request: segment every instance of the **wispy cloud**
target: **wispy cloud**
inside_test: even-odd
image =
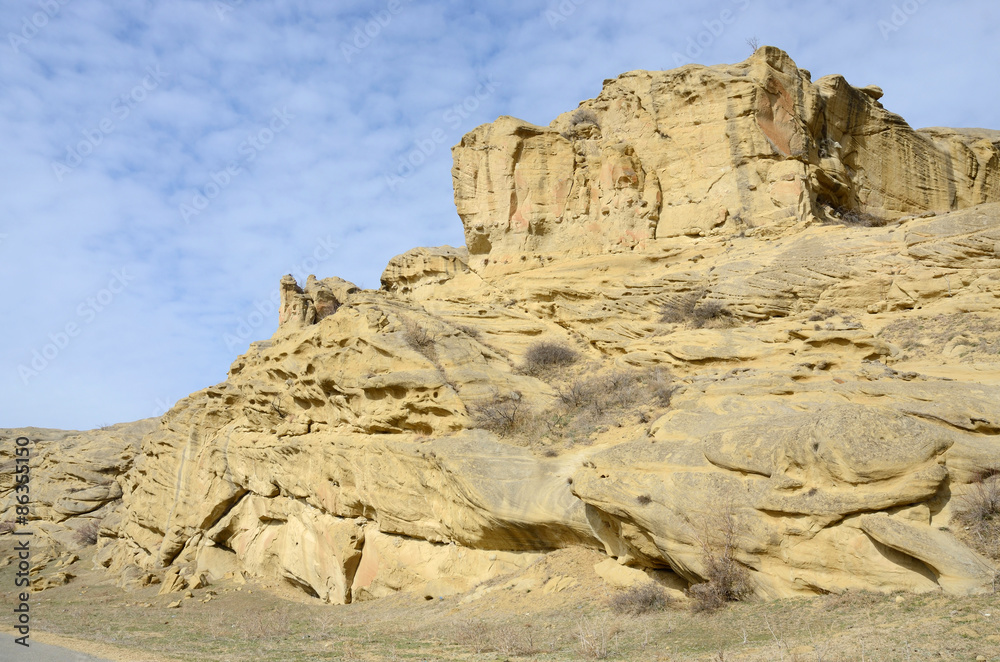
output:
[[[542,124],[600,92],[601,81],[629,70],[671,67],[693,42],[701,49],[693,59],[708,64],[744,60],[749,36],[784,48],[815,76],[840,72],[859,85],[878,83],[887,91],[883,103],[916,125],[995,125],[999,96],[990,67],[1000,54],[997,3],[924,1],[904,22],[884,40],[878,21],[893,20],[893,2],[818,3],[807,12],[788,0],[610,4],[586,0],[491,3],[394,0],[349,0],[334,3],[177,0],[119,4],[88,0],[15,0],[0,6],[0,133],[0,269],[3,328],[0,426],[33,425],[84,427],[151,415],[161,404],[223,379],[236,351],[227,333],[244,345],[274,328],[256,306],[328,236],[339,245],[335,256],[316,263],[317,276],[337,275],[374,288],[387,259],[417,245],[461,244],[464,236],[452,202],[449,148],[467,131],[504,113]],[[79,319],[78,306],[107,287],[110,273],[128,267],[130,284],[89,322]],[[60,351],[26,383],[18,373],[51,343]],[[233,332],[257,310],[262,320],[241,338]],[[80,327],[71,338],[66,324]]]

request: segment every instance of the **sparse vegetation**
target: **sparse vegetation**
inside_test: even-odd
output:
[[[996,560],[1000,560],[1000,470],[988,470],[981,473],[976,480],[967,486],[967,490],[960,498],[955,518],[963,527],[964,538],[979,552]]]
[[[521,393],[516,391],[504,394],[494,390],[489,398],[482,402],[472,406],[470,413],[478,427],[491,431],[502,437],[513,435],[525,428],[532,419],[531,410],[524,401]]]
[[[659,322],[664,323],[688,325],[693,328],[722,328],[735,326],[738,320],[726,306],[723,302],[715,300],[702,301],[707,294],[704,290],[698,290],[681,297],[661,306]]]
[[[458,629],[456,639],[459,644],[469,647],[477,653],[495,652],[505,657],[520,657],[534,654],[537,650],[534,643],[532,630],[531,626],[520,626],[510,623],[491,624],[479,619],[474,619],[463,622]]]
[[[862,227],[882,227],[888,225],[888,220],[871,214],[862,210],[848,208],[846,207],[838,207],[833,212],[833,217],[846,225]]]
[[[481,334],[479,330],[473,327],[466,325],[459,325],[455,328],[457,328],[464,333],[470,337],[474,339],[479,339]]]
[[[616,613],[621,614],[638,615],[665,609],[671,605],[671,600],[662,587],[653,582],[649,582],[616,593],[609,602],[609,607]]]
[[[526,352],[521,370],[526,374],[535,375],[557,368],[575,364],[578,360],[580,355],[564,343],[549,341],[540,341],[531,345]]]
[[[425,357],[433,362],[436,361],[435,341],[432,335],[428,332],[426,328],[410,320],[404,321],[403,337],[406,343],[413,349]]]
[[[95,545],[98,540],[100,528],[100,523],[96,520],[91,520],[75,531],[74,538],[75,542],[81,545],[86,546]]]
[[[691,608],[695,613],[715,611],[730,602],[743,600],[753,595],[753,584],[748,571],[735,557],[737,538],[738,540],[736,521],[732,506],[728,506],[715,515],[708,524],[702,542],[705,582],[693,585],[687,590],[692,602]]]
[[[614,652],[613,644],[617,642],[617,630],[613,626],[609,626],[607,616],[599,618],[585,619],[580,622],[578,628],[578,639],[580,652],[586,659],[606,659]]]
[[[577,126],[583,124],[592,124],[599,127],[600,125],[599,120],[596,114],[593,110],[585,108],[579,108],[572,116],[570,122],[571,126]]]

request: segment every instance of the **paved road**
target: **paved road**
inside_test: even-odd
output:
[[[0,659],[4,662],[111,662],[105,658],[99,658],[56,646],[43,644],[29,638],[30,647],[26,648],[14,643],[14,636],[5,632],[0,637]]]

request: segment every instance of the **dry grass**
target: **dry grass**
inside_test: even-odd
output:
[[[735,602],[725,609],[698,613],[683,608],[655,610],[636,616],[611,611],[600,585],[584,578],[595,561],[594,551],[579,552],[579,568],[559,567],[556,572],[580,577],[582,586],[557,593],[499,588],[488,597],[466,603],[463,594],[431,602],[405,594],[349,605],[324,605],[312,600],[286,600],[252,582],[239,591],[228,581],[212,587],[219,596],[203,605],[200,590],[178,610],[164,607],[179,596],[157,596],[158,585],[130,593],[116,588],[103,573],[90,572],[91,560],[86,555],[75,567],[81,576],[71,583],[32,595],[33,625],[42,630],[93,641],[109,641],[133,651],[135,659],[203,660],[207,662],[312,662],[316,660],[460,660],[482,662],[507,659],[558,662],[585,659],[607,659],[642,662],[688,662],[711,660],[746,662],[870,660],[897,662],[944,659],[961,660],[998,660],[996,644],[1000,637],[995,595],[951,596],[939,593],[886,595],[853,591],[838,596]],[[0,567],[0,584],[12,585],[16,566]],[[11,553],[15,541],[0,537],[0,558]]]
[[[618,614],[639,615],[665,609],[673,603],[663,588],[652,582],[644,584],[620,591],[613,595],[609,603],[611,610]]]
[[[470,648],[477,654],[495,652],[506,658],[527,656],[537,652],[532,629],[529,625],[520,625],[510,622],[490,623],[480,619],[471,619],[461,623],[455,633],[455,643]]]

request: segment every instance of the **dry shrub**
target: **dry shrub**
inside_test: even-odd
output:
[[[1000,559],[1000,473],[995,470],[988,470],[981,473],[975,482],[969,484],[967,491],[960,499],[954,517],[963,527],[966,539],[977,551],[993,559]]]
[[[490,398],[483,402],[474,405],[470,408],[470,412],[477,427],[491,431],[502,437],[513,435],[524,429],[532,420],[532,413],[520,393],[516,391],[503,395],[494,389]]]
[[[520,657],[534,654],[537,650],[534,644],[532,631],[529,625],[521,626],[508,623],[493,625],[488,624],[481,620],[472,619],[460,623],[456,629],[456,643],[472,649],[475,653],[496,652],[505,657]]]
[[[480,335],[481,335],[479,330],[473,327],[466,325],[458,325],[456,328],[461,331],[468,336],[474,339],[479,339]]]
[[[599,118],[593,110],[585,108],[579,108],[571,117],[570,122],[571,126],[575,126],[583,124],[592,124],[599,127]]]
[[[83,546],[91,546],[96,544],[98,540],[100,528],[100,523],[96,520],[90,520],[74,532],[74,541]]]
[[[245,640],[258,640],[284,638],[292,631],[288,611],[275,610],[267,613],[255,612],[247,612],[243,618],[238,618],[233,627],[238,630]]]
[[[663,588],[651,581],[616,593],[609,602],[609,606],[615,613],[622,614],[639,615],[654,611],[666,609],[672,602]]]
[[[667,407],[677,387],[673,385],[668,371],[660,367],[650,370],[626,369],[615,369],[600,375],[588,375],[567,384],[558,390],[561,402],[570,411],[576,410],[584,414],[593,422],[598,422],[607,414],[630,409],[639,404],[653,404]]]
[[[429,332],[422,326],[412,321],[408,320],[404,322],[403,337],[406,343],[413,349],[433,362],[436,358],[435,341]]]
[[[578,626],[578,641],[581,654],[588,659],[607,659],[613,652],[612,645],[617,643],[617,630],[613,625],[609,627],[607,615],[601,618],[583,619]]]
[[[685,295],[678,299],[665,304],[660,309],[660,323],[666,323],[687,325],[696,328],[721,328],[735,326],[739,320],[722,302],[713,300],[702,301],[707,294],[706,290],[699,290]]]
[[[692,312],[691,324],[696,328],[716,328],[734,326],[736,322],[736,318],[733,315],[723,303],[718,301],[706,301],[695,306]]]
[[[733,505],[728,505],[716,516],[711,536],[702,539],[703,560],[705,567],[705,582],[693,585],[688,590],[688,594],[692,599],[692,609],[695,613],[713,611],[720,608],[729,602],[744,600],[753,594],[754,588],[749,572],[735,557],[738,537]]]
[[[843,207],[839,207],[834,212],[834,216],[846,225],[862,227],[882,227],[888,224],[888,220],[871,214],[865,211]]]
[[[560,367],[571,365],[579,359],[579,354],[563,343],[548,341],[540,341],[531,345],[526,352],[522,369],[526,374],[535,375]]]

